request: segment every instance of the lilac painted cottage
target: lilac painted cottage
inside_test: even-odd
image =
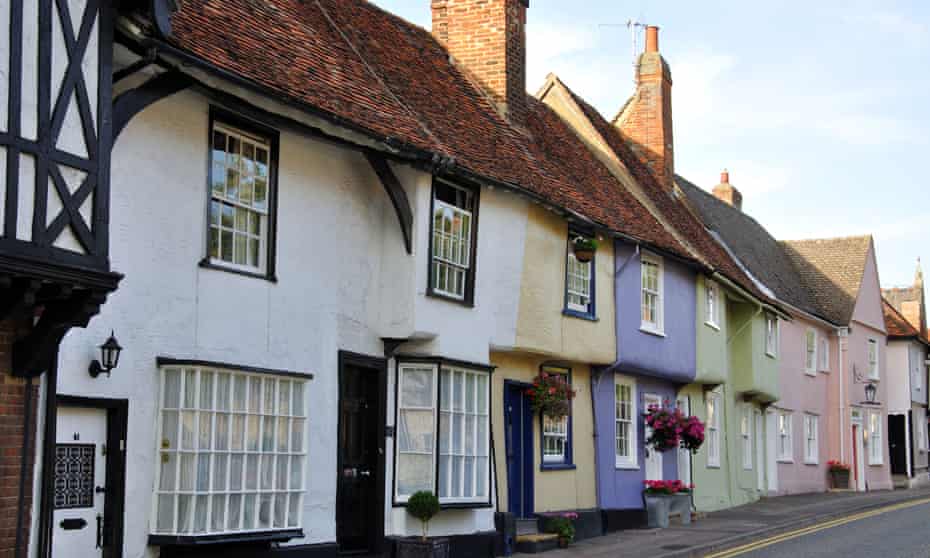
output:
[[[617,353],[617,362],[592,379],[596,432],[596,460],[598,472],[598,502],[605,511],[609,529],[641,522],[643,509],[642,490],[644,480],[680,479],[678,453],[673,451],[659,453],[645,447],[646,428],[639,418],[651,404],[675,405],[678,387],[695,379],[696,274],[692,268],[675,260],[652,253],[634,244],[618,241],[615,245],[615,278]]]

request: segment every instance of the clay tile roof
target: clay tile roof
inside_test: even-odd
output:
[[[564,87],[573,97],[576,103],[599,134],[634,177],[667,226],[674,227],[682,237],[686,238],[692,249],[697,253],[697,257],[711,267],[761,300],[774,303],[769,296],[761,291],[710,233],[686,203],[676,194],[663,187],[651,172],[632,151],[618,128],[607,121],[596,109],[562,83]]]
[[[765,228],[749,215],[712,195],[703,189],[680,176],[676,176],[676,181],[706,225],[720,236],[735,255],[754,276],[774,292],[777,298],[799,309],[818,316],[819,310],[807,289],[803,284],[799,271],[783,247]]]
[[[850,321],[854,310],[872,241],[871,235],[839,238],[781,241],[780,243],[799,271],[803,283],[809,291],[822,316],[832,323],[846,326]]]
[[[888,300],[883,298],[883,306],[884,320],[888,336],[891,338],[916,338],[921,337],[917,329],[912,326],[894,307]]]
[[[447,51],[427,31],[362,0],[185,0],[172,18],[173,45],[287,99],[319,111],[338,122],[347,122],[379,138],[389,137],[395,142],[451,159],[457,169],[513,187],[585,217],[606,228],[647,242],[662,250],[687,257],[687,251],[618,182],[551,109],[528,96],[528,116],[524,127],[515,127],[498,113],[486,96],[452,61]]]

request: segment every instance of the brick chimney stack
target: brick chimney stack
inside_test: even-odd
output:
[[[918,258],[914,281],[911,287],[882,288],[882,295],[914,328],[927,334],[927,321],[923,275],[920,259]]]
[[[674,160],[671,92],[672,82],[670,68],[659,52],[658,27],[648,26],[646,30],[646,42],[645,51],[640,57],[637,64],[637,88],[632,99],[615,122],[633,150],[645,164],[647,164],[663,186],[671,190],[674,182]]]
[[[514,122],[522,122],[526,115],[526,39],[525,30],[526,16],[529,0],[431,0],[432,18],[432,33],[448,50],[457,63],[466,69],[484,88],[493,99],[501,113]]]
[[[732,206],[741,211],[742,207],[742,196],[739,190],[729,183],[729,172],[725,169],[721,172],[720,183],[714,187],[712,193],[718,199]]]

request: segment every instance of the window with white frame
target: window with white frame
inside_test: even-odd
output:
[[[241,129],[219,121],[214,121],[212,131],[209,222],[208,229],[208,257],[211,263],[247,271],[260,273],[267,271],[272,207],[272,137]]]
[[[621,468],[634,468],[638,466],[637,451],[637,407],[635,393],[635,381],[631,378],[615,375],[615,447],[616,467]]]
[[[721,441],[720,437],[721,421],[721,397],[718,392],[713,391],[706,393],[706,413],[707,417],[706,430],[707,456],[707,467],[720,467],[720,459]]]
[[[161,387],[158,432],[159,445],[153,532],[160,535],[213,535],[293,529],[301,526],[301,503],[304,490],[306,413],[305,380],[208,367],[163,367],[161,371]]]
[[[642,316],[642,329],[656,333],[663,333],[664,324],[663,313],[663,263],[661,258],[647,253],[642,253],[641,262]]]
[[[819,352],[820,362],[820,371],[829,371],[830,366],[829,363],[830,358],[829,351],[829,340],[825,336],[821,336],[820,341],[820,348]]]
[[[766,328],[765,333],[765,350],[767,355],[773,357],[777,355],[778,338],[777,319],[773,314],[766,314],[765,319],[765,324]]]
[[[542,419],[542,445],[543,467],[562,464],[563,465],[570,464],[571,460],[570,449],[571,445],[570,420],[570,414],[565,416],[553,417],[543,414]],[[566,368],[561,368],[546,366],[541,369],[546,374],[552,375],[559,374],[566,383],[570,384],[570,371]],[[569,414],[571,409],[569,404]]]
[[[579,261],[574,254],[573,241],[581,235],[570,233],[567,251],[566,272],[566,309],[571,311],[593,316],[594,310],[593,277],[594,260],[583,262]]]
[[[869,446],[868,451],[869,461],[869,465],[883,465],[882,421],[882,416],[880,412],[872,412],[869,416]]]
[[[721,300],[720,302],[720,290],[717,284],[711,280],[706,280],[705,285],[705,323],[715,328],[719,328],[720,324]]]
[[[878,357],[879,359],[878,350],[878,342],[874,339],[868,339],[868,377],[871,379],[879,379],[879,370]]]
[[[753,451],[752,428],[752,407],[748,405],[743,405],[740,420],[740,430],[742,446],[742,456],[743,468],[750,471],[753,467]]]
[[[911,377],[911,383],[915,392],[921,392],[923,388],[923,382],[922,373],[923,367],[921,351],[917,346],[911,346],[909,352],[910,373]]]
[[[804,434],[805,438],[804,451],[804,460],[805,464],[818,464],[819,460],[819,416],[811,414],[804,414]]]
[[[475,223],[474,217],[477,200],[476,192],[438,179],[433,182],[433,206],[430,283],[431,292],[454,299],[466,301],[471,298],[473,284],[471,285],[474,254],[473,240]]]
[[[777,416],[777,430],[778,436],[777,459],[784,462],[793,462],[793,456],[792,418],[792,413],[788,411],[780,411]]]
[[[490,472],[489,467],[489,375],[487,371],[431,362],[411,363],[400,362],[398,366],[398,396],[396,434],[396,458],[395,501],[404,502],[414,493],[421,490],[429,490],[438,494],[441,503],[485,503],[489,501]],[[439,414],[438,430],[436,424],[437,410]]]
[[[927,426],[925,417],[922,421],[920,417],[915,422],[916,426],[916,430],[915,434],[917,439],[917,447],[920,452],[926,452],[927,448],[926,427]]]
[[[817,338],[816,331],[809,328],[806,331],[805,340],[806,338],[805,372],[811,375],[816,372],[817,360]]]

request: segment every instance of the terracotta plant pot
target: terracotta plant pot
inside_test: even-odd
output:
[[[559,537],[558,540],[558,547],[561,548],[566,548],[568,547],[570,543],[570,539],[566,537]]]

